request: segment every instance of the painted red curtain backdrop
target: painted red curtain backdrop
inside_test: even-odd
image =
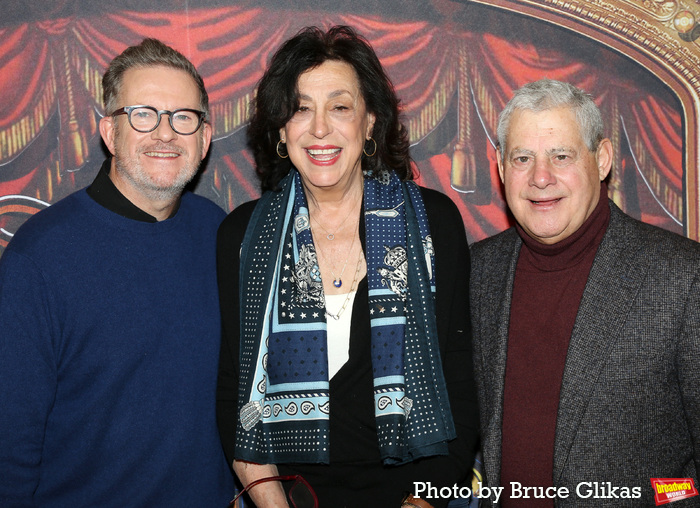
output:
[[[380,17],[336,14],[300,16],[298,11],[230,7],[155,13],[118,12],[97,17],[50,20],[0,30],[0,187],[0,252],[21,222],[31,213],[90,183],[103,156],[96,125],[102,115],[100,78],[112,57],[145,37],[157,37],[186,54],[201,72],[210,96],[215,145],[196,191],[213,199],[227,211],[259,193],[243,134],[250,100],[272,52],[304,24],[351,24],[371,42],[396,87],[410,134],[420,183],[439,189],[451,196],[460,207],[471,242],[495,233],[509,226],[493,155],[497,114],[517,87],[545,76],[568,81],[589,91],[600,105],[619,153],[610,187],[615,200],[634,215],[682,233],[683,210],[682,119],[678,106],[666,97],[659,99],[652,88],[640,87],[636,76],[618,75],[614,70],[631,64],[603,47],[590,43],[580,55],[552,42],[542,46],[537,37],[512,39],[508,34],[476,32],[452,23],[436,24],[425,21],[394,21]],[[541,22],[541,30],[562,37],[554,28]]]
[[[651,223],[680,232],[683,219],[683,201],[679,197],[683,188],[683,173],[677,169],[682,167],[682,157],[683,143],[679,134],[682,130],[682,119],[679,113],[665,104],[660,102],[653,96],[639,97],[635,100],[626,104],[629,108],[628,118],[638,139],[633,145],[630,141],[631,159],[632,171],[639,172],[642,178],[639,182],[645,184],[638,193],[646,198],[639,210],[639,217],[646,222]],[[644,172],[645,167],[657,168]],[[649,210],[663,210],[655,214]],[[648,193],[644,187],[652,190]],[[648,160],[652,164],[645,164]]]
[[[7,173],[4,167],[26,148],[42,127],[55,108],[55,85],[52,73],[50,53],[44,31],[35,27],[25,26],[0,31],[0,88],[2,99],[0,103],[0,162],[2,169],[0,176],[3,185],[0,194],[22,191],[29,175]],[[23,136],[12,136],[21,129]],[[27,65],[28,61],[34,64]]]

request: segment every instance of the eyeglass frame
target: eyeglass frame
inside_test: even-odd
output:
[[[296,508],[294,501],[291,497],[291,491],[297,483],[301,483],[307,488],[313,499],[314,503],[314,508],[318,508],[318,498],[315,492],[309,483],[300,475],[288,475],[286,476],[276,476],[260,478],[251,482],[242,489],[229,503],[228,507],[230,508],[234,506],[237,500],[246,493],[247,493],[254,487],[260,484],[272,481],[295,481],[295,483],[290,490],[289,494],[285,494]]]
[[[128,121],[132,129],[140,133],[147,133],[152,132],[158,128],[160,124],[162,115],[167,113],[169,124],[172,130],[179,135],[188,136],[194,134],[199,130],[201,126],[206,120],[206,112],[191,108],[179,108],[175,110],[159,110],[153,106],[145,105],[132,105],[119,108],[109,115],[113,117],[124,114],[127,115]],[[157,115],[157,120],[155,125],[149,130],[144,130],[138,129],[132,124],[131,114],[134,109],[144,108],[154,111]],[[198,115],[199,121],[196,128],[190,133],[185,134],[176,129],[173,124],[173,115],[181,111],[186,111],[195,113]]]

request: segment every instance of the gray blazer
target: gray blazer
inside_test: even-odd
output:
[[[611,220],[591,269],[570,341],[560,394],[554,450],[553,485],[567,487],[570,497],[556,501],[557,506],[654,506],[654,494],[649,478],[693,478],[697,487],[700,468],[700,244],[628,217],[610,200]],[[514,228],[472,246],[471,303],[475,369],[479,400],[486,485],[500,486],[501,432],[505,369],[512,288],[521,241]],[[598,482],[598,487],[640,487],[642,498],[626,499],[585,497],[590,490],[585,483],[578,497],[576,489],[583,482]],[[700,496],[684,501],[682,506],[700,506]]]

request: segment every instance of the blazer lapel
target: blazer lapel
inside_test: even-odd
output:
[[[555,486],[561,478],[571,447],[603,366],[608,358],[611,347],[619,338],[625,323],[627,314],[639,290],[649,268],[650,258],[639,251],[639,242],[635,242],[636,232],[633,224],[611,201],[611,216],[609,225],[593,264],[577,315],[569,346],[562,382],[556,428],[553,475]]]

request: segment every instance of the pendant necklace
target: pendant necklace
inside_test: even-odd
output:
[[[362,262],[364,258],[362,251],[361,252],[357,264],[355,273],[353,281],[351,286],[350,291],[347,295],[344,302],[338,312],[334,314],[330,312],[326,307],[325,315],[332,318],[338,321],[345,310],[350,300],[350,297],[357,288],[358,277],[361,267]]]
[[[346,268],[354,246],[356,236],[358,236],[359,226],[359,219],[358,221],[356,231],[354,235],[350,246],[348,252],[345,262],[339,276],[336,276],[333,267],[333,263],[331,262],[328,263],[330,269],[333,277],[333,286],[339,289],[342,285],[342,277]],[[325,259],[326,257],[321,251],[321,249],[317,249]]]

